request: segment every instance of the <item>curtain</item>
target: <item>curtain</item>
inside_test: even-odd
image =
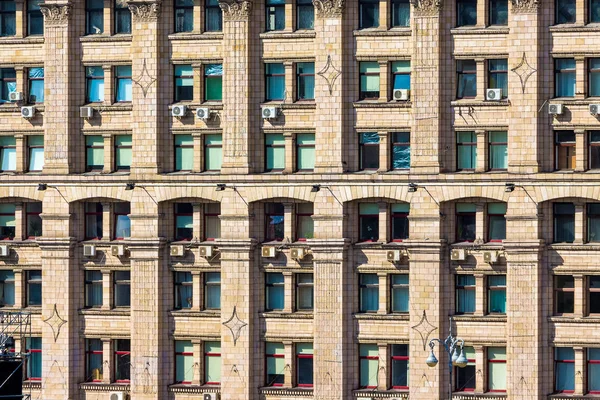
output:
[[[393,288],[393,301],[392,308],[394,312],[409,312],[409,292],[408,287],[402,287],[398,288]]]
[[[298,296],[297,300],[298,304],[297,305],[298,309],[306,310],[310,310],[314,308],[314,286],[299,286],[297,289],[297,296]]]
[[[298,63],[297,66],[298,82],[297,95],[298,99],[314,99],[315,87],[314,67],[314,63]],[[307,75],[299,75],[301,74],[309,74]]]
[[[314,168],[316,158],[315,157],[315,134],[298,134],[296,137],[296,142],[298,147],[297,152],[297,166],[298,170],[313,170]]]
[[[284,293],[283,278],[283,274],[268,274],[271,279],[268,283],[274,286],[266,286],[267,308],[270,310],[282,310],[284,307]]]
[[[600,362],[600,348],[588,348],[588,361],[591,361],[588,364],[588,390],[591,392],[596,392],[600,391],[600,364],[596,362]],[[592,360],[596,363],[591,363]]]
[[[205,135],[205,145],[210,147],[206,148],[205,160],[206,170],[220,170],[222,165],[222,135]]]
[[[267,374],[267,386],[271,386],[274,384],[283,384],[284,379],[285,357],[272,357],[272,355],[277,355],[284,356],[284,347],[283,343],[266,342],[266,350],[267,360],[266,364]]]
[[[314,9],[313,5],[311,1],[307,1],[297,0],[297,29],[301,30],[302,29],[310,30],[314,29]]]
[[[487,351],[488,361],[493,361],[488,363],[488,385],[490,391],[497,391],[506,390],[506,348],[500,347],[488,347]],[[503,362],[492,362],[494,361],[505,361]]]
[[[205,277],[206,280],[205,284],[206,289],[206,308],[211,309],[220,309],[221,305],[221,280],[220,273],[207,273]]]
[[[285,168],[285,142],[283,134],[266,134],[266,146],[267,144],[266,155],[267,160],[266,169],[269,170],[274,170],[281,169],[281,170]],[[279,147],[272,147],[277,146]]]
[[[130,167],[132,162],[132,135],[120,135],[115,138],[115,145],[117,146],[116,157],[116,164],[117,168],[122,167]]]
[[[506,314],[506,289],[502,290],[495,289],[497,290],[489,290],[489,312],[494,313],[499,313]]]
[[[507,146],[506,144],[490,144],[490,169],[507,169],[507,161],[508,157]]]
[[[12,271],[4,271],[2,278],[2,283],[3,281],[2,288],[2,301],[3,305],[11,305],[11,306],[15,304],[15,293],[14,272]]]
[[[489,240],[502,240],[506,239],[506,220],[504,216],[489,216]]]
[[[192,32],[194,28],[193,17],[193,9],[186,9],[178,8],[175,12],[175,28],[176,32]],[[207,14],[207,25],[209,20]]]
[[[222,12],[220,8],[217,0],[206,0],[206,9],[205,7],[206,15],[206,22],[205,27],[207,32],[218,31],[222,31]]]
[[[600,0],[591,0],[590,3],[590,22],[593,23],[600,22]]]
[[[477,147],[474,145],[463,145],[458,147],[458,169],[475,169],[476,165],[477,153]]]
[[[117,284],[115,290],[115,300],[116,306],[125,307],[130,307],[130,298],[131,288],[130,284]]]
[[[572,243],[574,240],[574,235],[575,225],[574,214],[571,216],[566,215],[555,216],[554,237],[556,243]]]
[[[87,306],[90,307],[100,306],[103,304],[102,293],[102,287],[101,276],[99,284],[95,282],[88,284],[88,297]]]
[[[600,204],[588,204],[588,240],[591,242],[596,242],[600,241],[600,208]]]
[[[194,373],[193,366],[194,362],[193,349],[193,345],[191,341],[175,341],[176,363],[176,382],[192,382]],[[188,353],[185,355],[180,353]]]
[[[379,93],[380,89],[380,80],[379,73],[380,71],[378,62],[360,62],[361,82],[360,81],[361,88],[361,92],[375,92]],[[377,74],[375,75],[364,75],[366,74]]]
[[[266,90],[267,100],[283,100],[285,96],[285,70],[283,64],[275,63],[270,63],[272,64],[267,64],[266,69],[267,69]],[[275,76],[270,76],[274,74],[278,74]]]
[[[491,11],[490,12],[490,25],[507,25],[508,21],[508,0],[494,0],[490,2]]]
[[[130,225],[130,220],[128,216],[124,215],[118,215],[117,218],[116,223],[115,236],[118,238],[128,238],[131,236]]]
[[[589,67],[590,71],[589,75],[590,85],[590,92],[589,96],[600,96],[600,58],[589,58]],[[593,3],[596,3],[596,6],[592,8],[592,15],[595,14],[597,15],[597,21],[600,22],[600,0],[592,0]]]
[[[0,148],[1,163],[0,170],[5,171],[14,171],[16,168],[16,148]]]
[[[221,343],[217,341],[208,341],[204,343],[205,358],[205,382],[210,383],[220,383],[221,379]],[[219,354],[219,356],[213,355],[207,355],[210,354]]]
[[[409,1],[405,0],[398,1],[392,1],[392,27],[408,27],[410,24],[410,5]]]
[[[191,171],[193,168],[193,157],[194,153],[193,144],[193,140],[192,135],[175,135],[175,171]]]
[[[371,387],[377,387],[378,376],[379,359],[367,359],[362,357],[379,357],[379,350],[377,344],[360,344],[360,388]]]
[[[476,25],[477,21],[477,2],[472,0],[463,0],[457,2],[457,26],[471,26]]]

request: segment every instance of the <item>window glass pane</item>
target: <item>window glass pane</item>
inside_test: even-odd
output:
[[[217,272],[213,273],[205,273],[205,286],[206,293],[205,304],[205,308],[210,309],[221,309],[221,274]]]
[[[377,387],[377,378],[379,363],[378,357],[379,355],[379,350],[377,344],[360,344],[360,387],[365,388],[372,388]]]
[[[267,310],[283,310],[284,306],[284,277],[282,273],[266,273],[266,306]]]
[[[563,362],[561,361],[569,360],[574,361],[575,358],[573,348],[555,348],[555,390],[558,392],[574,390],[575,370],[574,362]]]
[[[193,100],[193,69],[191,65],[175,65],[174,69],[175,73],[175,101]]]
[[[210,384],[221,383],[221,345],[220,341],[208,341],[204,342],[205,360],[205,382]]]
[[[556,10],[555,9],[556,15],[556,24],[575,23],[576,11],[576,0],[556,0],[555,4]]]
[[[375,0],[360,0],[359,5],[359,24],[361,29],[372,28],[379,26],[379,1]]]
[[[283,63],[271,63],[265,64],[266,78],[266,100],[283,100],[285,96],[285,69]]]
[[[379,290],[378,286],[379,280],[377,274],[360,274],[360,312],[376,312],[379,307]]]
[[[266,171],[275,170],[283,170],[285,167],[285,142],[283,134],[268,134],[265,136],[266,150]]]
[[[175,171],[191,171],[193,168],[193,151],[194,153],[193,144],[193,139],[192,135],[175,135]]]
[[[314,9],[312,1],[304,0],[297,0],[297,29],[300,30],[305,29],[310,30],[314,29]]]
[[[315,76],[314,63],[297,63],[297,87],[298,94],[297,96],[299,100],[304,99],[314,99],[315,83]]]
[[[191,383],[193,379],[194,369],[194,364],[193,345],[191,341],[175,341],[176,363],[176,382],[187,382]]]
[[[296,136],[297,150],[297,170],[313,170],[315,163],[315,134],[299,134]]]
[[[457,26],[471,26],[476,25],[477,21],[477,4],[476,0],[457,0]]]
[[[205,162],[206,170],[220,170],[222,165],[222,135],[204,135],[206,148],[205,157]]]
[[[285,355],[283,343],[266,342],[266,358],[267,386],[280,385],[284,383],[285,358],[280,356]],[[273,355],[279,356],[281,357],[273,357]]]
[[[104,164],[104,141],[103,137],[98,135],[99,136],[86,136],[86,163],[88,167],[102,168]]]
[[[29,68],[29,101],[32,103],[44,103],[44,68]]]
[[[361,80],[360,84],[361,92],[367,92],[379,94],[380,87],[379,80],[379,71],[380,71],[378,62],[361,62],[360,64]],[[375,75],[363,75],[365,74],[377,74]],[[373,97],[370,94],[369,97]]]
[[[391,275],[392,279],[392,312],[409,312],[409,292],[408,283],[409,276],[405,274],[399,275]]]
[[[562,242],[571,243],[574,241],[575,217],[575,207],[573,203],[554,203],[554,241],[558,243]]]
[[[222,101],[222,84],[223,68],[222,64],[209,64],[205,66],[205,84],[206,88],[205,99],[207,101]]]
[[[222,12],[219,6],[218,0],[206,0],[205,5],[205,31],[210,32],[215,32],[222,31]]]
[[[490,3],[490,25],[508,25],[508,0],[492,0]]]
[[[555,59],[555,65],[556,69],[555,78],[555,95],[558,97],[573,97],[575,94],[576,79],[575,68],[575,59]]]
[[[124,168],[130,167],[132,162],[132,135],[119,135],[115,137],[115,144],[117,148],[116,153],[116,164],[117,168],[123,167]]]
[[[410,4],[408,0],[392,0],[391,4],[392,10],[392,27],[408,27],[410,22]]]

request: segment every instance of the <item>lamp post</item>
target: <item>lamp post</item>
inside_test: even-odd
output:
[[[464,353],[464,340],[453,336],[452,331],[452,317],[450,317],[450,325],[448,337],[444,340],[436,338],[430,340],[429,345],[431,352],[425,363],[430,367],[434,367],[439,363],[434,353],[434,347],[436,342],[442,345],[448,356],[449,383],[448,384],[448,399],[452,400],[452,372],[453,366],[463,368],[467,365],[468,361]]]

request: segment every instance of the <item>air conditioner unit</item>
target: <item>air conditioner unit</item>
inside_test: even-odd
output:
[[[88,106],[83,106],[85,107],[80,107],[80,118],[92,118],[94,113],[94,109],[93,108]]]
[[[182,117],[186,115],[187,110],[187,106],[183,105],[173,105],[172,108],[171,112],[172,116],[177,117]]]
[[[21,92],[12,92],[10,93],[9,94],[9,101],[14,102],[23,101],[23,93]]]
[[[408,89],[394,89],[393,92],[393,100],[398,101],[405,101],[409,100],[410,96],[410,90]]]
[[[203,400],[219,400],[219,394],[217,393],[203,393]]]
[[[496,251],[484,251],[483,256],[484,258],[484,262],[491,264],[496,263],[498,259],[498,252]]]
[[[561,104],[549,104],[548,112],[552,115],[561,115],[563,112],[563,105]]]
[[[263,247],[262,248],[262,257],[267,258],[273,258],[275,257],[277,252],[277,248],[273,246],[265,246]]]
[[[306,248],[293,248],[295,249],[291,249],[291,258],[297,260],[301,260],[306,256],[308,252]]]
[[[8,245],[4,244],[2,245],[0,245],[0,257],[8,257],[9,255],[10,249]]]
[[[33,106],[28,106],[24,107],[21,107],[21,116],[28,119],[33,117],[35,113],[35,107]]]
[[[128,395],[124,392],[111,392],[109,395],[109,400],[124,400],[128,399]]]
[[[210,119],[210,109],[208,108],[197,108],[196,111],[196,117],[199,119],[206,120]]]
[[[200,246],[199,248],[200,256],[205,258],[212,257],[213,255],[213,246]]]
[[[125,253],[125,246],[123,245],[112,245],[111,248],[111,252],[112,256],[114,256],[119,257],[124,255]]]
[[[183,245],[171,245],[170,248],[170,255],[174,257],[180,257],[184,255],[184,253],[185,249]]]
[[[275,107],[263,107],[261,110],[261,114],[263,119],[274,119],[278,117],[279,108]]]
[[[386,255],[387,261],[392,262],[396,262],[400,261],[402,255],[400,250],[388,250],[386,253]]]
[[[455,249],[451,251],[451,260],[454,261],[464,261],[466,257],[466,253],[465,249]]]
[[[491,101],[500,101],[502,97],[502,90],[500,89],[487,89],[486,92],[486,100]]]
[[[589,110],[590,114],[595,115],[596,115],[600,114],[600,104],[589,104]]]
[[[86,257],[92,257],[96,256],[96,246],[94,245],[87,244],[83,246],[83,255]]]

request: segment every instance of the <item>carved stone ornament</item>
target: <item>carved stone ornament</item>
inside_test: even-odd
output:
[[[161,0],[156,0],[154,1],[129,1],[128,5],[132,15],[132,19],[139,21],[153,21],[157,20],[160,14],[161,8]]]
[[[411,2],[414,7],[414,11],[415,15],[434,15],[440,12],[442,8],[442,0],[411,0]]]
[[[343,13],[345,5],[345,0],[313,0],[313,3],[317,16],[322,18],[333,17],[340,17]]]
[[[223,13],[223,20],[245,20],[249,18],[252,8],[252,1],[248,0],[219,0],[219,5]]]
[[[40,3],[40,10],[44,16],[46,25],[58,25],[65,24],[68,20],[70,18],[72,5],[70,4],[72,3],[54,4]]]
[[[539,0],[511,0],[512,6],[512,13],[537,13],[539,6]]]

